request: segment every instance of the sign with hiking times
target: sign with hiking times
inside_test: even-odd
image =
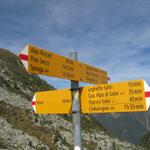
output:
[[[49,91],[37,92],[35,93],[32,102],[32,106],[36,114],[70,114],[72,111],[72,100],[71,91],[69,89],[65,89],[63,90],[53,90]]]
[[[138,112],[147,111],[150,105],[150,88],[147,83],[143,80],[134,80],[130,81],[117,83],[107,84],[92,86],[83,87],[80,91],[81,108],[81,112],[84,113],[102,113],[121,112]]]
[[[131,80],[133,81],[122,82],[110,84],[106,84],[93,86],[88,86],[80,88],[80,93],[79,91],[80,97],[81,113],[103,113],[124,112],[142,112],[147,111],[150,105],[150,88],[147,83],[143,80]],[[33,99],[32,103],[35,113],[40,114],[68,114],[72,113],[72,99],[71,90],[69,89],[64,89],[62,90],[54,90],[42,92],[36,92]]]
[[[29,73],[43,75],[61,78],[71,80],[77,81],[90,83],[95,84],[99,84],[108,83],[108,79],[107,72],[101,69],[82,63],[71,59],[66,57],[61,56],[52,52],[30,45],[27,45],[23,51],[19,54],[19,57],[26,69]]]

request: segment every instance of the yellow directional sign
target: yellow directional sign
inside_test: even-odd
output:
[[[44,75],[50,76],[67,79],[71,80],[84,82],[96,84],[107,83],[108,79],[107,74],[107,72],[98,68],[73,60],[56,54],[48,51],[31,45],[27,45],[25,49],[21,52],[19,56],[25,67],[29,73]]]
[[[147,111],[150,105],[150,88],[147,83],[143,80],[132,80],[132,81],[117,83],[92,86],[88,86],[86,87],[80,88],[80,96],[81,112],[84,113],[101,113],[122,112],[136,112]],[[69,89],[66,89],[62,90],[57,90],[41,92],[36,92],[32,101],[32,105],[36,114],[68,114],[72,113],[72,99],[71,90]]]
[[[32,101],[32,105],[34,109],[35,113],[40,114],[69,114],[73,111],[71,111],[72,107],[72,102],[71,91],[69,89],[66,89],[62,90],[57,90],[41,92],[36,92]]]
[[[84,87],[80,90],[81,112],[84,113],[100,113],[119,112],[135,112],[146,111],[148,108],[150,104],[150,99],[145,100],[147,99],[146,98],[150,97],[150,88],[147,86],[148,91],[146,93],[146,84],[144,80],[132,80],[134,81],[122,82],[120,83],[106,84],[94,86],[90,86]]]

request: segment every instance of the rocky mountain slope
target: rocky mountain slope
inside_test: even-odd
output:
[[[54,89],[53,86],[49,85],[44,81],[39,78],[38,76],[29,74],[27,73],[19,60],[17,56],[4,49],[0,49],[0,149],[17,150],[69,150],[73,149],[72,129],[71,116],[69,115],[35,115],[31,106],[31,102],[34,92],[37,91]],[[81,123],[82,129],[82,136],[83,150],[127,150],[144,150],[144,147],[136,146],[127,142],[121,141],[109,135],[100,124],[99,122],[95,120],[92,116],[86,115],[82,115]]]

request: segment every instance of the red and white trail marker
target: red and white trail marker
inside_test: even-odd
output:
[[[25,67],[28,72],[28,46],[26,46],[25,49],[23,49],[19,55],[19,57],[21,61]]]
[[[32,101],[32,106],[35,113],[36,111],[36,99],[35,94]]]
[[[148,84],[144,81],[144,88],[146,101],[146,108],[148,111],[150,104],[150,88]]]

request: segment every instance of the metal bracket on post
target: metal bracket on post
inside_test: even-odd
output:
[[[80,105],[78,100],[79,98],[79,90],[74,90],[76,91],[72,91],[73,100],[72,109],[72,113],[80,112],[80,108],[79,105]]]
[[[74,143],[74,150],[81,150],[81,132],[80,117],[80,107],[79,92],[79,82],[77,81],[71,81],[71,85],[72,97],[72,119],[73,127]],[[76,60],[77,60],[77,52],[71,52],[69,55],[70,58]]]

